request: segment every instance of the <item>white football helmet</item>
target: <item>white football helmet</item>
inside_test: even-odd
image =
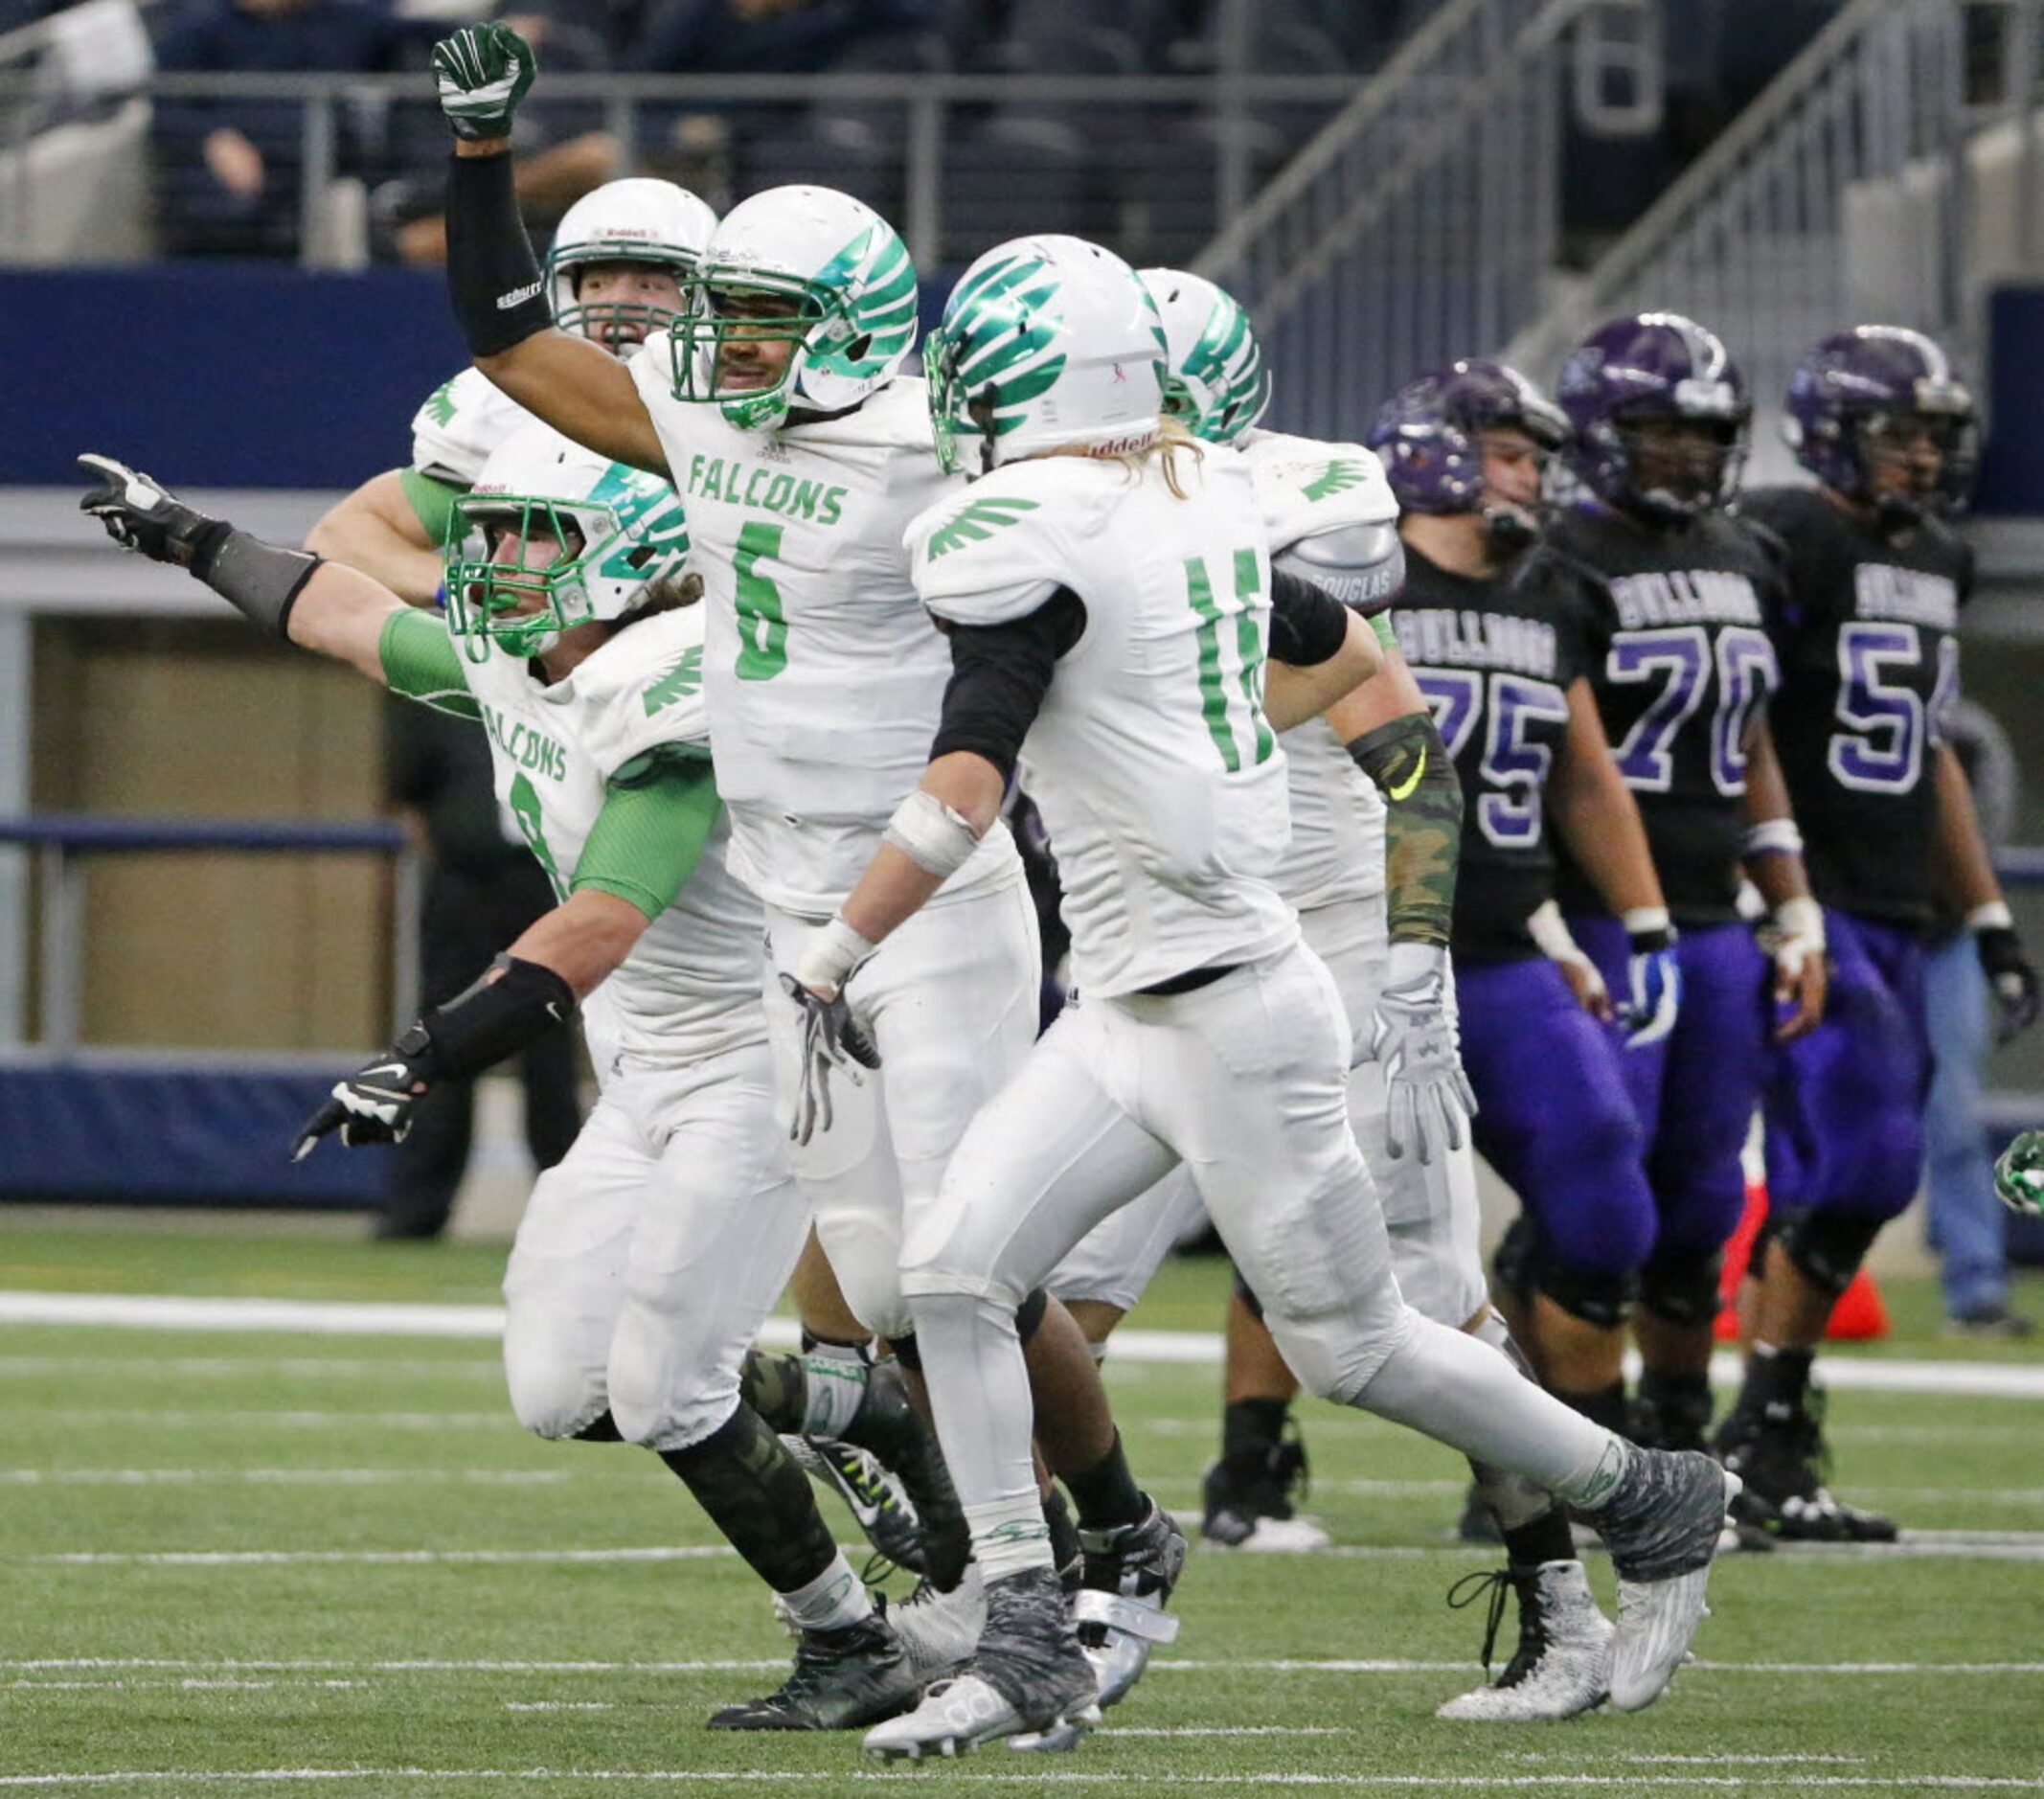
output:
[[[694,280],[684,288],[688,303],[669,330],[674,346],[675,399],[718,404],[729,421],[744,430],[766,430],[782,423],[791,407],[831,413],[854,406],[893,379],[914,343],[918,328],[918,276],[903,240],[879,215],[851,195],[821,187],[786,186],[755,195],[737,206],[716,228]],[[745,345],[787,345],[789,358],[779,377],[765,377],[738,366]],[[727,346],[740,346],[735,358],[725,357]]]
[[[554,321],[561,330],[583,335],[619,354],[630,355],[651,333],[666,330],[678,308],[623,302],[585,306],[579,297],[583,274],[593,263],[625,262],[648,264],[670,271],[680,283],[693,273],[718,223],[715,213],[693,193],[668,181],[634,176],[604,184],[579,199],[561,218],[545,264]]]
[[[544,427],[516,432],[490,455],[473,488],[455,501],[445,577],[449,627],[474,660],[486,660],[493,645],[524,659],[554,649],[563,631],[593,620],[617,620],[640,601],[650,582],[681,574],[690,544],[682,504],[674,490],[651,474],[605,460]]]
[[[1198,275],[1168,268],[1148,268],[1139,273],[1157,307],[1169,346],[1166,410],[1196,437],[1209,442],[1231,443],[1259,421],[1270,400],[1271,383],[1248,311],[1222,288]]]
[[[1167,345],[1157,309],[1134,270],[1112,252],[1075,236],[1046,235],[1011,240],[984,254],[962,275],[924,353],[938,456],[949,472],[967,465],[961,441],[977,442],[979,472],[1055,448],[1081,445],[1102,451],[1144,449],[1158,441],[1164,408]]]

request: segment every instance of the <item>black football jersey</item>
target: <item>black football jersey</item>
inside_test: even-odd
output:
[[[1536,547],[1498,579],[1475,581],[1443,570],[1408,546],[1406,583],[1392,618],[1401,651],[1427,698],[1460,776],[1465,803],[1452,933],[1453,956],[1470,962],[1511,960],[1537,953],[1525,922],[1554,893],[1555,858],[1543,809],[1546,779],[1568,727],[1567,688],[1590,670],[1592,609],[1587,574]]]
[[[1767,526],[1786,545],[1785,588],[1769,613],[1783,685],[1773,714],[1775,738],[1817,898],[1842,910],[1897,922],[1926,923],[1931,916],[1930,877],[1937,811],[1932,754],[1943,711],[1958,691],[1957,614],[1971,591],[1971,549],[1939,522],[1928,520],[1895,536],[1848,513],[1812,488],[1769,488],[1741,495],[1738,511]]]
[[[1768,619],[1782,586],[1781,547],[1768,533],[1744,519],[1714,512],[1673,530],[1647,530],[1618,514],[1586,508],[1572,511],[1551,530],[1550,544],[1601,576],[1601,638],[1592,682],[1618,765],[1639,805],[1667,901],[1677,922],[1713,923],[1734,920],[1744,815],[1745,740],[1752,721],[1780,682]],[[1586,877],[1563,855],[1557,881],[1564,910],[1599,911],[1602,905]]]

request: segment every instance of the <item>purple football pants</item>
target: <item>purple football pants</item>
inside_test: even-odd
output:
[[[1923,1111],[1931,1069],[1925,1009],[1923,944],[1914,929],[1827,909],[1826,923],[1832,968],[1826,1017],[1806,1038],[1775,1050],[1767,1095],[1767,1164],[1770,1198],[1783,1208],[1819,1207],[1885,1221],[1905,1210],[1917,1191],[1924,1154]]]

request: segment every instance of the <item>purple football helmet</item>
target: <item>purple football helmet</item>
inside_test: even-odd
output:
[[[1558,408],[1517,371],[1490,359],[1465,358],[1406,384],[1382,407],[1365,441],[1384,461],[1388,481],[1403,511],[1436,514],[1483,512],[1501,544],[1530,541],[1536,522],[1516,506],[1487,504],[1480,432],[1493,428],[1521,430],[1544,451],[1558,449],[1569,437],[1568,421]]]
[[[1617,317],[1597,329],[1571,353],[1562,370],[1556,395],[1576,432],[1569,458],[1576,475],[1598,499],[1652,523],[1676,524],[1726,503],[1734,490],[1745,452],[1752,410],[1743,378],[1719,337],[1692,320],[1672,312],[1647,312]],[[1641,456],[1640,427],[1663,422],[1697,427],[1694,456],[1662,446],[1659,468]]]
[[[1917,330],[1884,326],[1859,326],[1827,338],[1804,358],[1791,377],[1783,430],[1800,462],[1828,487],[1851,499],[1874,503],[1895,522],[1911,522],[1927,507],[1945,512],[1961,510],[1967,498],[1977,462],[1977,429],[1973,399],[1936,341]],[[1929,426],[1941,455],[1937,475],[1920,492],[1891,490],[1877,494],[1869,440],[1911,419]]]

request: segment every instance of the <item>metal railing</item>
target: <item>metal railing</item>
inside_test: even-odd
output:
[[[43,814],[0,820],[0,845],[25,846],[36,855],[38,898],[39,1029],[34,1047],[42,1056],[66,1056],[79,1047],[88,859],[104,854],[217,852],[239,854],[372,854],[391,858],[394,866],[390,1005],[394,1031],[418,1006],[420,968],[419,924],[423,882],[420,853],[398,827],[387,823],[318,823],[284,820],[130,819],[91,814]]]
[[[1651,34],[1601,36],[1607,23],[1634,24],[1640,8],[1599,0],[1448,0],[1202,256],[1196,267],[1251,307],[1273,358],[1278,408],[1287,427],[1326,438],[1358,435],[1385,395],[1419,371],[1504,343],[1539,307],[1559,245],[1560,140],[1572,67],[1579,81],[1596,78],[1600,45],[1608,46],[1642,86],[1634,129],[1658,125],[1658,70]],[[1586,108],[1604,129],[1625,129],[1625,108]]]
[[[1757,100],[1556,305],[1515,335],[1507,354],[1538,380],[1551,381],[1569,344],[1602,317],[1635,309],[1672,309],[1694,315],[1725,338],[1764,411],[1775,411],[1796,359],[1822,336],[1864,315],[1932,330],[1966,352],[1972,336],[1964,282],[1967,187],[1964,19],[1953,0],[1851,0]]]
[[[614,173],[666,174],[718,203],[783,182],[822,179],[857,194],[900,224],[920,267],[962,262],[1002,238],[1038,230],[1068,230],[1110,243],[1136,261],[1190,261],[1224,220],[1356,92],[1357,75],[998,76],[934,73],[701,77],[602,74],[547,75],[521,113],[555,140],[607,138]],[[193,119],[261,114],[281,142],[278,201],[288,233],[282,251],[313,262],[350,260],[317,230],[340,182],[371,191],[409,178],[427,203],[437,195],[447,135],[423,75],[156,75],[99,101],[148,101],[156,116],[136,127],[125,153],[152,158],[158,225],[206,178]],[[30,78],[0,69],[0,262],[20,260],[45,185],[67,174],[28,150],[50,136]],[[291,121],[281,141],[273,124],[283,109]],[[183,122],[185,138],[166,136],[165,122]]]

